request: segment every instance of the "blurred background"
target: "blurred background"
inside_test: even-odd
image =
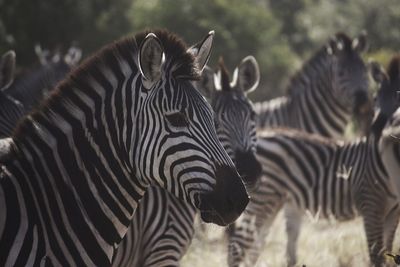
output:
[[[366,57],[373,57],[384,65],[394,51],[399,51],[400,44],[400,1],[396,0],[371,1],[367,0],[301,0],[297,1],[287,0],[208,0],[196,1],[174,0],[0,0],[0,53],[12,48],[16,51],[18,67],[22,69],[30,66],[37,61],[34,52],[34,45],[39,43],[44,47],[50,49],[66,49],[73,41],[82,48],[86,57],[103,45],[124,35],[135,33],[146,28],[162,27],[177,33],[189,44],[196,42],[212,29],[217,31],[210,65],[215,66],[218,56],[223,55],[227,64],[231,70],[239,63],[242,58],[250,54],[254,55],[260,64],[261,74],[261,88],[250,96],[254,99],[261,100],[281,95],[288,78],[316,49],[325,44],[328,38],[338,31],[343,31],[352,36],[357,36],[363,29],[368,32],[369,51]]]

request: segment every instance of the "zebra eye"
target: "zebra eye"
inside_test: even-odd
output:
[[[170,124],[175,127],[188,127],[188,122],[186,116],[183,112],[178,112],[174,113],[166,115],[166,117]]]

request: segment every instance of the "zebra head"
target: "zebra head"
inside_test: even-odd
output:
[[[42,83],[37,85],[42,87],[40,93],[43,95],[37,96],[33,95],[33,97],[38,97],[45,98],[58,82],[62,80],[71,69],[77,66],[82,56],[82,50],[74,45],[69,48],[65,54],[64,54],[58,49],[51,51],[47,49],[43,49],[38,43],[34,48],[34,50],[39,60],[41,67],[34,71],[28,76],[25,78],[29,81],[30,79],[34,85],[34,81],[38,80]],[[34,87],[31,88],[35,89]]]
[[[368,90],[368,71],[366,66],[360,55],[367,47],[366,37],[364,33],[353,40],[343,33],[337,33],[334,38],[331,39],[327,47],[328,56],[331,57],[332,67],[331,72],[333,89],[333,93],[342,105],[351,110],[355,116],[362,119],[372,117],[373,111],[372,107],[370,104]]]
[[[15,65],[15,52],[11,50],[3,54],[0,60],[0,90],[3,90],[9,87],[11,83],[12,83],[14,79]]]
[[[376,107],[379,111],[377,117],[372,125],[372,129],[377,136],[379,137],[384,127],[388,120],[392,120],[389,124],[392,125],[393,123],[393,118],[397,117],[392,115],[400,105],[399,96],[400,98],[400,56],[398,55],[392,58],[388,66],[386,72],[381,66],[381,65],[375,62],[371,62],[370,65],[371,73],[372,77],[378,85],[379,87],[376,97]]]
[[[209,57],[214,33],[210,32],[203,41],[185,51],[179,51],[179,47],[170,45],[172,37],[177,42],[176,37],[171,35],[149,33],[144,39],[139,49],[138,60],[141,74],[143,101],[138,116],[141,142],[139,156],[135,165],[141,168],[141,177],[145,177],[149,184],[158,184],[182,199],[191,201],[201,212],[202,219],[206,222],[211,222],[221,225],[227,225],[236,219],[245,208],[249,200],[246,190],[234,165],[219,141],[215,128],[212,109],[205,99],[194,87],[191,80],[199,77]]]
[[[253,56],[245,57],[234,72],[233,80],[231,81],[227,70],[221,57],[220,59],[218,72],[215,74],[208,66],[203,73],[201,82],[198,87],[202,90],[204,95],[208,98],[215,113],[215,120],[218,136],[224,147],[234,162],[237,169],[245,183],[251,186],[256,184],[261,173],[261,166],[255,156],[256,148],[256,115],[251,102],[247,96],[247,94],[255,90],[258,85],[260,77],[259,70],[257,62]]]

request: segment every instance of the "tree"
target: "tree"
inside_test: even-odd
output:
[[[194,43],[204,36],[210,29],[216,32],[210,66],[215,66],[219,56],[223,56],[226,64],[230,67],[231,71],[247,55],[254,55],[259,63],[261,71],[261,88],[250,97],[257,98],[280,94],[279,90],[274,89],[282,87],[282,82],[287,76],[297,58],[291,50],[285,37],[280,34],[281,25],[265,6],[252,0],[211,0],[197,1],[175,0],[140,0],[133,3],[130,13],[131,20],[135,29],[160,27],[167,28],[177,33],[190,43]],[[273,91],[266,88],[274,88]]]
[[[0,2],[0,37],[3,41],[0,44],[0,48],[3,50],[11,48],[16,50],[18,64],[26,65],[34,61],[35,57],[33,52],[33,48],[36,43],[41,43],[43,47],[55,48],[60,46],[65,47],[70,45],[72,41],[77,41],[84,51],[91,51],[99,46],[116,38],[129,31],[129,22],[124,14],[131,4],[131,0],[117,0],[113,1],[99,0],[100,1],[92,0],[83,1],[75,0],[59,0],[55,1],[49,0],[5,0]]]

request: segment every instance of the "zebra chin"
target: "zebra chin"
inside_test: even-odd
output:
[[[207,223],[213,223],[222,226],[228,225],[236,220],[242,213],[245,209],[249,201],[249,197],[240,176],[234,168],[227,166],[218,166],[216,169],[216,178],[217,182],[213,191],[209,193],[200,195],[200,203],[199,207],[202,220]]]

